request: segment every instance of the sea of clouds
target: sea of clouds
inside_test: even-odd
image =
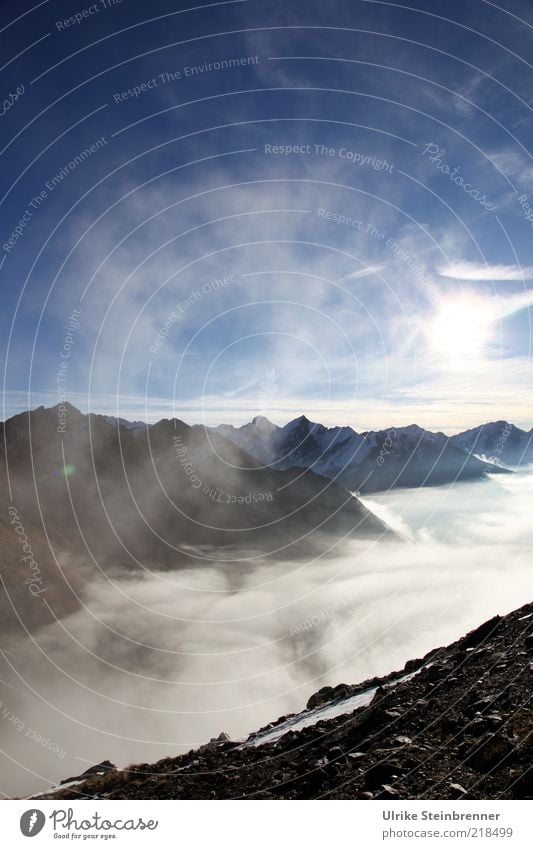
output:
[[[454,640],[494,614],[509,611],[533,599],[531,499],[533,492],[532,470],[479,483],[377,494],[363,501],[398,532],[397,542],[352,541],[315,562],[260,560],[210,563],[182,570],[117,573],[91,580],[84,592],[84,608],[12,646],[0,655],[0,737],[3,795],[36,792],[107,757],[119,766],[142,761],[148,762],[192,748],[222,731],[239,738],[282,715],[304,709],[308,696],[325,684],[352,683],[402,667],[405,661]]]

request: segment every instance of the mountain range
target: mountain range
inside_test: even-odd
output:
[[[415,487],[436,485],[484,478],[488,473],[495,474],[507,472],[507,467],[533,463],[533,431],[526,432],[504,421],[489,423],[450,437],[441,432],[432,432],[415,425],[358,433],[350,427],[326,427],[300,416],[282,427],[277,426],[264,417],[257,416],[248,424],[238,427],[224,424],[210,430],[226,437],[266,465],[279,469],[295,467],[310,469],[338,483],[350,491],[365,493],[400,487]]]
[[[368,537],[394,536],[388,527],[343,487],[311,470],[293,469],[281,470],[267,467],[224,436],[173,418],[152,425],[134,424],[95,414],[84,415],[68,404],[48,409],[41,408],[9,418],[0,428],[0,542],[2,546],[1,574],[6,592],[0,594],[0,630],[9,629],[18,617],[28,627],[38,626],[77,607],[82,581],[102,570],[109,578],[116,570],[173,569],[209,562],[213,558],[230,570],[239,561],[263,557],[300,557],[319,553],[347,536]],[[34,577],[34,592],[28,589]]]
[[[532,434],[499,421],[450,437],[415,426],[359,433],[348,427],[327,428],[302,416],[280,428],[260,415],[244,427],[189,425],[178,419],[164,419],[152,425],[95,414],[84,415],[69,403],[47,409],[43,407],[10,418],[0,426],[0,541],[3,547],[0,568],[5,590],[0,599],[0,630],[10,630],[17,622],[36,627],[78,608],[84,583],[99,571],[112,575],[115,570],[172,569],[208,562],[212,556],[232,569],[235,561],[261,557],[303,557],[323,551],[347,537],[394,538],[394,534],[355,497],[359,494],[397,487],[414,487],[482,479],[491,474],[510,473],[502,464],[517,465],[533,461]],[[32,577],[29,551],[34,559],[40,583],[33,595],[28,591]]]

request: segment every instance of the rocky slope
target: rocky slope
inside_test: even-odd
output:
[[[333,482],[310,471],[281,471],[266,467],[222,435],[209,433],[201,426],[190,426],[177,419],[163,420],[154,425],[134,426],[96,414],[84,415],[68,404],[65,431],[58,431],[59,408],[41,409],[15,416],[3,424],[0,433],[0,459],[0,473],[8,475],[19,488],[19,497],[36,525],[47,523],[74,541],[83,533],[103,557],[107,548],[131,561],[149,554],[173,561],[185,545],[235,545],[270,549],[272,544],[289,546],[316,531],[342,535],[356,530],[360,534],[378,535],[387,529],[356,498]]]
[[[422,659],[409,661],[402,671],[354,686],[342,684],[335,688],[324,688],[309,699],[307,710],[295,716],[283,717],[243,741],[229,741],[224,734],[202,747],[181,756],[119,770],[107,761],[93,768],[90,774],[40,797],[47,799],[104,798],[135,799],[392,799],[533,799],[533,706],[531,698],[533,679],[533,603],[507,615],[493,618],[448,647],[435,649]]]

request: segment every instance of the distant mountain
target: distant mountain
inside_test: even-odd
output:
[[[533,429],[527,432],[505,421],[497,421],[479,426],[452,437],[450,441],[454,446],[471,453],[482,456],[493,463],[514,466],[525,465],[533,463]]]
[[[92,571],[147,568],[172,569],[203,563],[212,554],[219,561],[277,553],[286,558],[331,545],[331,540],[350,535],[377,537],[390,531],[353,496],[336,483],[309,470],[277,470],[264,465],[222,435],[176,420],[163,420],[151,426],[127,423],[95,414],[83,415],[69,404],[65,410],[41,408],[9,419],[0,427],[0,479],[4,481],[0,537],[3,552],[2,573],[9,591],[17,600],[17,612],[27,612],[29,625],[51,617],[43,601],[62,611],[77,605],[76,579],[70,582],[68,571],[80,557]],[[31,577],[30,566],[21,568],[18,535],[7,508],[16,507],[22,529],[34,550],[44,591],[31,597],[20,576]],[[0,598],[0,619],[11,608],[3,594]],[[65,577],[56,556],[67,554]],[[8,474],[14,500],[9,500],[7,480]]]
[[[300,416],[283,427],[278,427],[263,417],[257,417],[250,423],[238,428],[228,425],[222,425],[211,430],[223,435],[264,463],[278,469],[306,468],[335,481],[351,491],[366,493],[398,487],[414,487],[435,485],[485,478],[488,472],[497,473],[504,471],[496,465],[478,459],[468,448],[468,440],[463,447],[458,437],[451,438],[442,433],[433,433],[415,425],[358,433],[350,427],[326,427]]]

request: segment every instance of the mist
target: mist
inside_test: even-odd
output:
[[[90,579],[83,592],[84,607],[29,636],[3,644],[0,659],[0,736],[3,795],[13,796],[37,792],[106,758],[122,767],[183,752],[225,731],[237,739],[286,713],[301,711],[310,695],[325,684],[353,683],[403,667],[405,661],[452,641],[491,616],[520,606],[533,598],[533,576],[528,549],[533,540],[530,512],[533,476],[532,470],[473,484],[380,493],[362,501],[398,533],[397,541],[353,541],[313,561],[256,559],[231,563],[215,561],[180,571],[113,572]]]

